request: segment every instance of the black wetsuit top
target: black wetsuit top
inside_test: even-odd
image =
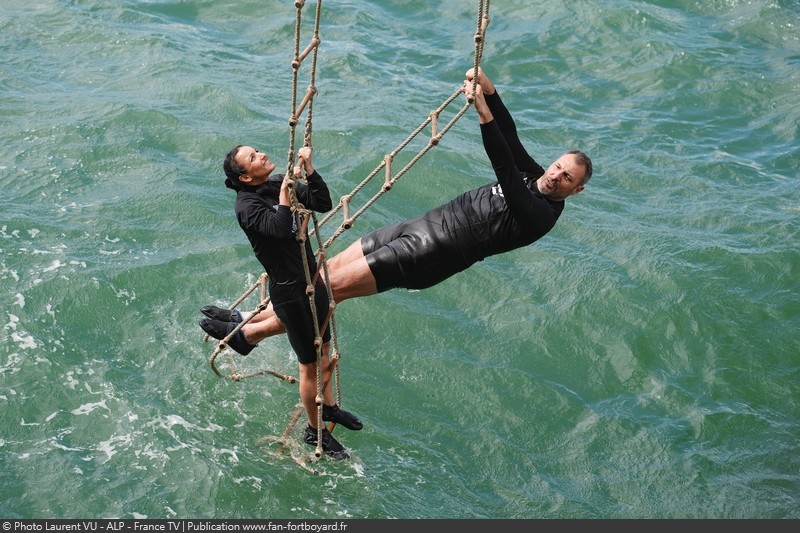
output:
[[[270,298],[277,315],[286,328],[291,345],[302,364],[316,361],[316,351],[313,343],[315,334],[306,292],[305,269],[296,236],[298,228],[290,207],[279,204],[279,196],[283,175],[271,175],[266,182],[254,188],[238,182],[230,187],[237,190],[235,209],[238,222],[251,243],[253,250],[269,277],[268,285]],[[333,207],[328,187],[316,171],[306,177],[307,183],[295,182],[296,199],[307,209],[319,212],[327,212]],[[328,311],[328,296],[324,285],[321,280],[315,285],[315,299],[317,310],[318,322],[322,323]],[[316,260],[308,237],[305,242],[305,251],[312,277],[316,269]],[[330,340],[330,334],[326,328],[323,341]]]
[[[484,145],[498,180],[462,194],[447,203],[419,217],[375,230],[362,237],[362,248],[380,293],[393,288],[422,289],[435,285],[487,257],[522,247],[535,242],[553,228],[564,207],[564,201],[553,201],[542,195],[536,186],[536,181],[545,171],[527,152],[520,142],[514,121],[497,93],[484,96],[495,120],[480,126]]]

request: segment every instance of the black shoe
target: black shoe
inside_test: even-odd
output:
[[[207,318],[200,321],[199,324],[204,331],[211,336],[219,340],[224,339],[232,331],[237,327],[237,323],[231,322],[226,322],[213,319]],[[229,341],[227,345],[241,355],[247,355],[257,346],[247,342],[241,329]]]
[[[228,322],[240,323],[242,320],[242,315],[237,309],[230,310],[211,305],[202,307],[201,311],[204,315],[212,319]]]
[[[339,424],[350,430],[362,430],[363,425],[359,419],[348,411],[345,411],[339,408],[337,404],[332,405],[334,406],[323,405],[322,416],[322,420]]]
[[[323,428],[322,433],[323,442],[322,443],[322,448],[327,455],[338,460],[349,458],[349,455],[345,449],[332,435],[326,428]],[[304,435],[304,441],[310,445],[316,446],[318,442],[317,429],[307,425]]]

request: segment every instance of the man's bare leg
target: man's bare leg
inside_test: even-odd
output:
[[[360,237],[343,251],[330,259],[328,264],[331,287],[334,300],[338,303],[353,298],[377,294],[377,288],[376,281],[368,265],[361,246]]]
[[[352,298],[377,294],[376,282],[368,265],[361,247],[360,237],[346,249],[328,260],[328,271],[334,299],[337,303]],[[270,303],[266,309],[251,319],[242,329],[247,341],[254,344],[274,335],[285,333],[285,328],[275,314]]]

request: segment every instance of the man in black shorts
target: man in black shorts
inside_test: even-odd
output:
[[[376,294],[393,288],[424,289],[437,284],[487,257],[529,245],[548,233],[554,226],[563,210],[566,198],[582,191],[592,175],[592,162],[585,153],[575,150],[565,153],[545,170],[527,152],[519,140],[515,123],[489,78],[480,69],[474,96],[472,92],[474,71],[469,69],[462,90],[467,98],[473,97],[485,149],[497,177],[496,181],[462,194],[447,203],[420,216],[370,232],[328,261],[329,276],[334,299],[337,303],[352,298]],[[248,341],[254,343],[286,331],[272,309],[268,307],[251,320],[242,330]]]

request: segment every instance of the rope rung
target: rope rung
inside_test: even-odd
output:
[[[381,190],[387,191],[391,189],[392,167],[392,163],[394,154],[390,155],[386,155],[384,158],[385,173],[384,184]]]
[[[303,52],[299,54],[299,56],[292,61],[292,68],[296,70],[300,67],[301,64],[309,54],[313,50],[318,47],[321,42],[319,38],[315,36],[310,42]]]
[[[317,92],[316,88],[312,86],[309,86],[303,99],[299,105],[290,118],[289,123],[291,127],[295,127],[297,124],[300,116],[309,102]]]
[[[439,111],[437,110],[430,113],[429,118],[430,116],[431,130],[431,137],[437,137]]]

